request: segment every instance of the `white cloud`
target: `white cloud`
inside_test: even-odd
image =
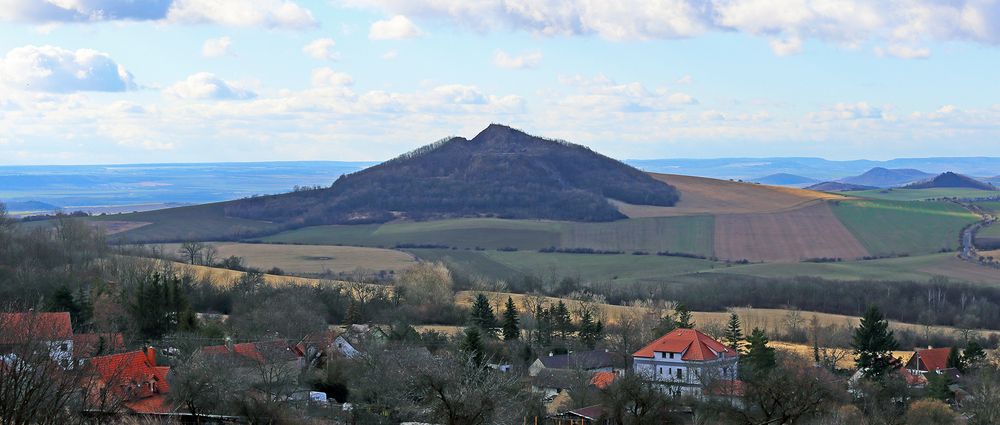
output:
[[[409,19],[405,16],[401,15],[397,15],[387,20],[380,20],[373,23],[370,28],[369,38],[373,40],[387,40],[415,38],[422,35],[422,31]]]
[[[218,38],[209,39],[204,42],[202,48],[202,54],[203,56],[212,58],[226,56],[231,54],[230,49],[232,42],[231,38],[227,36]]]
[[[390,50],[385,52],[380,57],[384,60],[393,60],[397,58],[399,53],[395,50]]]
[[[735,31],[767,38],[777,54],[796,54],[807,39],[816,39],[831,42],[841,46],[855,46],[866,42],[908,45],[911,52],[900,57],[923,57],[921,44],[934,41],[970,41],[991,45],[1000,45],[1000,3],[996,0],[620,0],[616,2],[588,0],[350,0],[349,4],[378,7],[388,13],[435,20],[448,20],[479,32],[515,29],[543,35],[596,35],[613,40],[637,40],[693,37],[709,32]]]
[[[902,45],[891,45],[887,48],[875,47],[874,52],[879,56],[890,56],[903,59],[919,59],[928,58],[931,53],[929,49]]]
[[[887,119],[891,118],[884,110],[884,108],[871,105],[866,102],[859,102],[855,103],[838,103],[819,112],[810,114],[810,117],[817,121],[850,120],[873,119]]]
[[[350,86],[354,84],[353,78],[348,74],[341,72],[337,72],[329,68],[321,68],[313,70],[311,79],[313,87],[337,87]]]
[[[676,84],[684,85],[688,85],[693,83],[693,77],[689,75],[685,75],[677,80]]]
[[[320,60],[334,61],[339,59],[339,54],[332,50],[336,43],[332,38],[320,38],[315,40],[314,40],[303,47],[303,52],[311,57]]]
[[[36,46],[30,45],[10,50],[0,61],[0,82],[14,88],[31,91],[60,92],[64,93],[80,91],[123,91],[136,88],[132,75],[104,53],[89,49],[69,50],[53,46]]]
[[[0,0],[0,20],[33,23],[114,21],[118,20],[159,21],[170,23],[211,23],[232,26],[253,26],[271,28],[299,28],[312,27],[317,24],[310,11],[289,0],[141,0]]]
[[[502,68],[513,69],[520,69],[533,68],[537,67],[543,58],[542,52],[531,52],[516,56],[512,56],[502,50],[496,50],[494,57],[494,64]]]
[[[206,72],[202,72],[191,75],[184,80],[164,89],[164,94],[180,99],[203,100],[232,100],[251,99],[256,97],[256,93],[247,89],[241,88],[237,84],[223,80],[211,73]]]

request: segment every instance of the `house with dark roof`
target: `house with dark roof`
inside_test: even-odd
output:
[[[704,390],[716,381],[737,380],[739,354],[732,349],[699,331],[692,329],[676,329],[650,343],[633,354],[633,367],[635,372],[641,376],[661,384],[664,390],[677,395],[685,394],[700,397],[705,395]]]
[[[285,340],[274,340],[270,341],[263,341],[240,343],[233,343],[229,341],[223,345],[201,347],[200,352],[217,360],[224,361],[236,367],[248,367],[263,364],[269,364],[284,363],[293,364],[297,367],[302,367],[302,354],[298,347],[290,346]]]
[[[936,372],[948,368],[947,361],[951,349],[947,346],[942,348],[935,348],[919,349],[915,350],[914,354],[905,365],[905,369],[909,370],[912,374],[925,374],[929,372]]]
[[[94,385],[85,389],[89,391],[88,396],[94,398],[102,397],[113,399],[94,404],[110,406],[120,403],[130,412],[138,414],[161,414],[173,412],[174,408],[166,396],[170,390],[168,379],[170,368],[156,365],[156,351],[151,347],[144,350],[93,357],[84,362],[84,370],[94,376]]]
[[[620,372],[625,366],[625,359],[615,353],[611,353],[606,350],[594,350],[596,351],[573,352],[562,354],[556,354],[550,353],[549,355],[540,357],[529,366],[529,376],[535,376],[541,371],[545,369],[580,370],[591,372]]]
[[[594,405],[559,413],[548,417],[546,423],[550,425],[609,425],[612,423],[610,419],[601,420],[605,415],[605,408],[601,405]]]
[[[51,359],[65,368],[73,368],[73,334],[70,316],[69,312],[38,312],[31,311],[16,313],[0,313],[0,352],[5,353],[10,352],[12,348],[26,344],[39,344],[44,346],[43,350],[47,350]]]

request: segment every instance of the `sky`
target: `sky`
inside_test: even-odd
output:
[[[0,0],[0,165],[307,160],[380,161],[449,136],[473,137],[490,123],[504,123],[536,135],[568,140],[620,159],[804,156],[844,159],[946,156],[1000,156],[1000,0],[242,0]]]

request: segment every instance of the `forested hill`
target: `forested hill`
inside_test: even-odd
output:
[[[578,145],[535,137],[509,127],[493,124],[471,140],[459,137],[447,139],[358,172],[342,176],[329,188],[247,199],[231,202],[226,207],[227,215],[238,217],[299,225],[370,223],[403,218],[421,220],[462,217],[496,217],[518,219],[544,219],[582,221],[610,221],[626,217],[607,201],[611,199],[633,204],[672,206],[680,199],[677,190],[639,170]]]
[[[985,190],[998,190],[992,184],[986,183],[967,176],[951,172],[946,172],[926,181],[916,183],[903,187],[909,189],[949,188],[965,188]]]

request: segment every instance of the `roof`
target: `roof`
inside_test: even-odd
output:
[[[735,351],[701,332],[693,329],[676,329],[652,342],[633,354],[634,357],[653,358],[656,352],[679,353],[684,353],[681,359],[685,361],[708,361],[717,359],[721,357],[726,358],[739,356]]]
[[[948,368],[947,367],[947,360],[951,349],[947,347],[943,348],[920,349],[916,350],[914,358],[919,362],[916,369],[924,371],[936,371]]]
[[[583,369],[585,370],[612,367],[621,363],[614,354],[608,352],[603,350],[596,350],[594,351],[577,352],[539,357],[539,361],[547,368],[554,369]]]
[[[76,358],[85,358],[124,351],[125,346],[123,337],[121,333],[84,333],[72,335],[73,345],[73,356]]]
[[[911,373],[909,370],[902,368],[896,370],[904,379],[906,384],[909,386],[922,386],[927,384],[927,379],[924,375],[917,373]]]
[[[26,342],[31,338],[37,338],[43,341],[68,340],[72,338],[72,328],[70,314],[66,312],[23,312],[21,313],[0,313],[0,344],[14,344]]]
[[[170,389],[167,378],[170,368],[155,366],[155,352],[150,347],[147,352],[137,351],[95,357],[88,360],[86,364],[87,369],[95,374],[102,387],[111,387],[116,396],[124,398],[126,407],[140,413],[162,413],[171,411],[170,405],[163,397]]]
[[[543,369],[535,376],[530,378],[532,386],[543,388],[550,388],[561,389],[570,388],[576,379],[582,381],[588,377],[579,371],[564,369]]]
[[[596,421],[604,415],[604,407],[601,405],[594,405],[569,411],[567,414],[580,417],[587,420]]]
[[[592,375],[590,383],[599,389],[604,389],[613,383],[617,376],[612,372],[596,372]]]
[[[225,345],[210,346],[202,347],[201,351],[206,354],[221,356],[231,356],[230,358],[237,361],[246,362],[250,361],[262,364],[296,360],[299,351],[288,346],[287,342],[280,340],[264,341],[232,344],[232,351]]]

